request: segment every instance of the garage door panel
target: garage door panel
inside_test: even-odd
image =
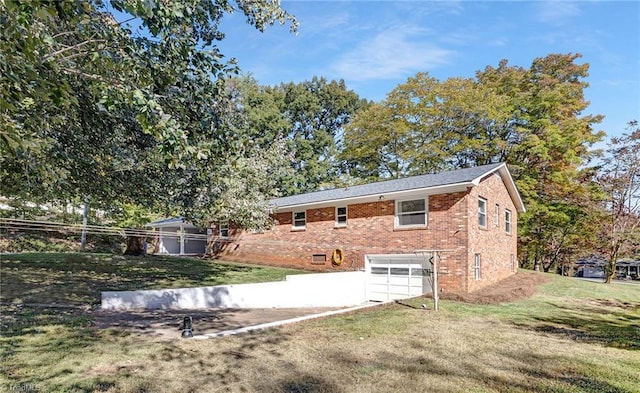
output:
[[[406,296],[410,296],[412,293],[415,294],[418,292],[419,288],[414,288],[406,286],[393,285],[389,285],[389,293],[398,294],[403,294]],[[413,289],[413,291],[409,292],[410,289]]]
[[[410,297],[418,296],[425,293],[431,292],[431,288],[428,278],[431,272],[424,264],[429,264],[422,258],[416,258],[415,255],[391,255],[382,257],[370,256],[367,257],[369,264],[368,286],[369,296],[370,300],[379,301],[398,300]]]
[[[402,285],[406,286],[409,282],[409,280],[408,276],[404,277],[396,276],[389,276],[389,280],[388,281],[389,285]]]
[[[409,268],[405,267],[390,267],[390,273],[391,275],[402,276],[408,276],[409,274]]]
[[[369,281],[372,284],[378,284],[387,285],[388,283],[388,276],[379,276],[371,275]]]
[[[390,269],[386,266],[372,266],[371,268],[371,272],[369,272],[373,275],[384,275],[384,276],[388,275],[388,270]]]
[[[369,288],[371,289],[370,290],[378,292],[387,292],[388,290],[388,285],[385,281],[384,283],[370,283]]]

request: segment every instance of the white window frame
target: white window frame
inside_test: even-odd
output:
[[[225,239],[229,237],[229,223],[228,221],[226,222],[219,222],[218,227],[219,231],[219,237]]]
[[[300,230],[305,229],[306,227],[306,210],[304,211],[296,211],[292,212],[292,225],[293,229]],[[300,219],[300,218],[296,219],[296,214],[302,214],[304,218]],[[303,225],[297,225],[297,221],[298,223],[299,221],[303,221]]]
[[[511,229],[511,212],[509,209],[505,209],[505,232],[508,234],[510,234],[512,230]]]
[[[499,204],[495,204],[495,208],[494,223],[495,227],[498,227],[499,225],[500,207],[500,205]]]
[[[348,220],[348,207],[346,206],[336,206],[335,215],[335,226],[338,227],[343,227],[347,226]],[[344,214],[339,214],[339,209],[344,209]],[[344,221],[340,223],[340,217],[344,217]]]
[[[423,197],[421,198],[414,198],[410,199],[396,200],[395,213],[395,228],[426,228],[428,225],[428,197]],[[400,225],[400,216],[412,214],[416,214],[419,213],[424,213],[424,224],[420,224]],[[424,201],[425,210],[406,212],[401,212],[401,206],[403,202],[417,201],[419,200]]]
[[[478,226],[482,228],[487,228],[487,201],[485,198],[479,197],[478,200]],[[482,202],[483,206],[481,208],[481,204]]]
[[[481,255],[480,253],[476,253],[475,255],[474,253],[474,263],[473,268],[474,276],[474,280],[480,280],[481,278]]]

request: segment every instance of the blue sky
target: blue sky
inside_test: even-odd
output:
[[[598,127],[609,135],[618,135],[623,132],[627,122],[634,119],[640,120],[640,1],[579,1],[544,1],[526,2],[504,1],[283,1],[282,7],[297,17],[300,24],[298,35],[290,33],[288,26],[273,25],[263,34],[247,25],[240,14],[227,15],[221,26],[227,36],[219,45],[226,57],[236,57],[243,72],[250,73],[263,85],[273,85],[289,81],[300,82],[319,75],[331,79],[344,79],[348,87],[362,97],[379,102],[394,88],[418,72],[426,72],[442,81],[450,77],[473,77],[476,71],[490,65],[495,67],[501,59],[509,59],[509,64],[528,68],[535,57],[543,57],[550,53],[579,53],[583,55],[579,62],[590,64],[589,88],[584,92],[591,105],[584,114],[601,114],[607,116]]]

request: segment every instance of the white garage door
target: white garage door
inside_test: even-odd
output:
[[[431,264],[423,257],[410,254],[406,255],[366,255],[368,299],[374,301],[382,301],[403,299],[422,295],[422,294],[431,292],[431,286],[429,280],[430,271],[428,268]]]

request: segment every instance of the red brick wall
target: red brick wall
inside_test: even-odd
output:
[[[224,259],[325,271],[364,269],[364,254],[413,254],[416,249],[430,249],[451,250],[441,254],[439,281],[442,292],[468,292],[507,276],[509,272],[504,256],[515,252],[516,212],[498,176],[492,176],[473,189],[463,192],[428,196],[428,224],[427,228],[395,229],[395,201],[389,200],[348,205],[348,220],[346,227],[336,227],[335,206],[306,210],[306,225],[303,230],[293,229],[292,211],[281,211],[273,215],[276,222],[272,229],[259,233],[233,231],[229,241],[223,241],[220,257]],[[512,212],[512,236],[506,236],[493,228],[483,231],[477,230],[477,198],[479,193],[487,197],[489,208],[496,200],[503,206],[509,206]],[[482,253],[482,280],[474,281],[472,269],[473,255],[477,252]],[[338,248],[344,251],[344,261],[339,267],[331,263],[331,254]],[[313,254],[326,255],[326,263],[313,262]],[[471,245],[467,251],[467,241]],[[509,246],[508,250],[498,250]]]
[[[469,232],[468,263],[469,267],[466,283],[466,291],[470,292],[496,282],[505,278],[517,271],[517,262],[512,273],[511,264],[511,255],[517,256],[517,211],[499,175],[493,174],[484,179],[478,187],[473,188],[469,196]],[[487,225],[485,229],[478,226],[478,200],[479,196],[487,200]],[[473,268],[475,254],[480,254],[480,280],[475,280]],[[509,209],[511,213],[511,233],[505,233],[505,209]],[[496,203],[499,211],[496,224]]]

